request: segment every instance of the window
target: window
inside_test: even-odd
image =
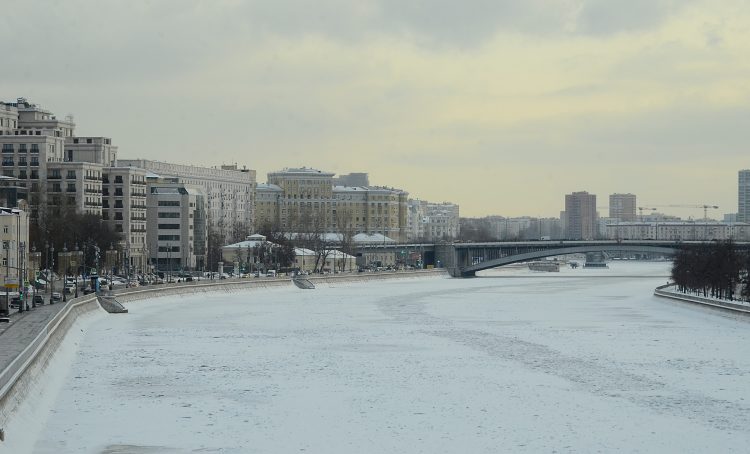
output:
[[[122,176],[118,175],[119,176],[115,176],[115,183],[118,184],[122,184],[123,182]]]
[[[107,208],[108,210],[109,206],[109,200],[106,200],[106,199],[102,201],[102,206],[103,208]]]
[[[76,172],[73,170],[68,170],[66,176],[67,179],[75,179],[76,177]]]
[[[160,246],[159,248],[159,252],[180,252],[180,247],[178,246]]]
[[[158,201],[158,206],[165,206],[163,207],[171,206],[176,207],[180,206],[180,202],[178,201]]]
[[[123,208],[123,204],[122,200],[117,200],[116,199],[114,208]]]
[[[117,188],[116,187],[114,196],[123,196],[123,193],[122,188]]]
[[[87,144],[91,144],[92,143],[92,139],[91,138],[87,138],[87,140],[86,138]]]
[[[180,213],[178,212],[159,212],[158,215],[159,218],[180,218]]]
[[[2,153],[12,153],[14,152],[14,148],[12,144],[3,144],[2,151]]]
[[[114,220],[123,220],[123,217],[122,212],[117,212],[116,211]]]
[[[105,220],[109,220],[109,213],[107,212],[103,212],[102,215],[102,219]]]
[[[39,166],[39,162],[38,157],[34,156],[30,158],[32,159],[31,160],[30,165],[33,166]]]
[[[66,191],[69,192],[75,192],[76,190],[76,188],[75,183],[69,183],[68,182]]]
[[[176,230],[180,228],[180,224],[158,224],[158,229],[172,230]]]
[[[79,139],[78,138],[74,138],[73,141],[74,144],[78,144],[79,143]]]
[[[31,147],[31,153],[39,153],[39,148],[38,144],[32,144]]]
[[[158,235],[158,240],[161,241],[179,241],[180,239],[180,235]]]
[[[7,233],[5,234],[9,233],[9,229],[8,226],[3,226],[3,233]]]

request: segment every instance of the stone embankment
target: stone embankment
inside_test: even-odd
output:
[[[7,426],[10,417],[23,401],[28,390],[36,388],[33,384],[41,379],[48,363],[79,316],[102,308],[96,295],[92,294],[53,305],[46,305],[22,314],[15,314],[11,319],[11,324],[0,331],[0,415],[0,438],[4,438],[3,428]],[[209,281],[205,280],[175,284],[167,284],[121,289],[111,292],[117,301],[124,303],[173,295],[209,292],[222,292],[288,286],[293,285],[290,278],[249,278]],[[316,286],[328,284],[354,283],[361,281],[423,277],[445,275],[445,270],[419,270],[421,271],[338,274],[307,277]]]
[[[654,290],[654,295],[704,307],[744,317],[750,317],[750,306],[717,299],[707,298],[683,293],[676,290],[674,284],[661,285]]]

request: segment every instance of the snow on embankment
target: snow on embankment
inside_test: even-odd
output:
[[[739,316],[750,317],[750,305],[742,302],[730,302],[713,298],[707,298],[683,293],[679,292],[674,289],[674,284],[661,285],[655,289],[654,294],[657,296],[694,304],[708,308],[727,312]]]

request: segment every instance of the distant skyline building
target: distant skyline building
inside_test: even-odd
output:
[[[565,210],[563,213],[566,238],[574,240],[594,240],[597,234],[598,228],[596,205],[596,195],[583,191],[565,195]]]
[[[738,201],[737,222],[750,222],[750,170],[747,169],[738,171]]]
[[[637,204],[636,199],[636,195],[628,193],[628,194],[615,193],[609,196],[609,218],[613,218],[622,221],[637,221],[636,212],[636,208]]]

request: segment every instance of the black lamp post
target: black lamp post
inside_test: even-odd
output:
[[[32,267],[33,272],[32,293],[32,307],[36,307],[36,302],[35,295],[36,297],[37,277],[37,269],[34,267]],[[37,250],[35,244],[32,244],[32,252],[34,255],[34,257],[38,259],[39,258],[35,255]],[[39,265],[39,263],[36,264]],[[37,261],[39,260],[34,260]]]
[[[67,275],[69,264],[69,256],[67,248],[66,243],[64,243],[63,254],[64,259],[66,259],[63,268],[64,273],[63,288],[63,292],[62,300],[63,302],[67,302],[66,293],[65,291],[67,286]]]
[[[75,291],[74,298],[78,298],[79,295],[78,290],[78,268],[82,267],[82,265],[77,263],[76,276],[75,278],[76,280],[74,287],[75,287]],[[79,247],[77,242],[75,246],[75,252],[77,258],[79,255]]]
[[[55,255],[54,244],[50,244],[50,267],[48,270],[50,282],[49,281],[50,297],[50,304],[54,304],[54,300],[52,294],[54,291],[54,268],[55,266],[54,261]]]

